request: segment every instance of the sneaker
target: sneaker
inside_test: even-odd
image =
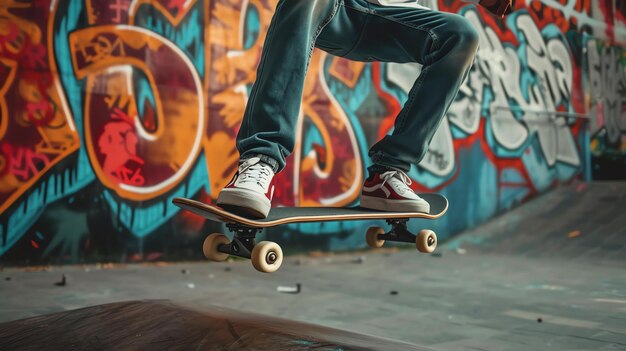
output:
[[[361,201],[361,207],[374,210],[401,212],[417,212],[430,213],[430,206],[428,202],[418,196],[409,186],[412,182],[410,178],[403,172],[398,170],[390,170],[380,173],[374,173],[366,180],[362,190]]]
[[[274,187],[273,178],[275,174],[271,166],[263,162],[257,156],[244,161],[239,165],[238,170],[230,182],[220,193],[217,200],[217,204],[221,207],[236,213],[256,218],[266,218],[271,208],[271,203],[274,191]]]

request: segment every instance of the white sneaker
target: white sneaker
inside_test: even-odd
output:
[[[271,166],[263,162],[257,156],[244,161],[239,165],[238,170],[230,182],[220,193],[217,200],[218,205],[228,210],[257,218],[266,218],[271,208],[271,203],[274,192],[274,185],[273,178],[275,174]]]
[[[366,180],[362,190],[361,201],[360,206],[364,208],[386,211],[401,212],[417,212],[430,213],[430,208],[429,203],[417,195],[409,186],[412,182],[410,178],[403,172],[398,170],[391,170],[380,173],[375,173]]]

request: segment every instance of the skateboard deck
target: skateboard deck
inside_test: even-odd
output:
[[[176,198],[172,201],[176,206],[212,221],[225,223],[228,230],[234,233],[232,239],[221,233],[210,234],[203,243],[203,252],[206,258],[213,261],[224,261],[231,255],[250,259],[254,267],[259,271],[267,273],[275,272],[281,266],[283,258],[282,250],[278,244],[268,241],[256,243],[256,236],[262,229],[292,223],[357,220],[385,220],[392,228],[386,232],[382,227],[373,226],[368,229],[365,236],[367,244],[373,248],[380,248],[387,241],[414,243],[420,252],[430,253],[435,250],[437,242],[436,234],[431,230],[422,230],[417,234],[411,233],[407,227],[408,220],[413,218],[436,219],[444,215],[448,208],[448,201],[444,196],[437,194],[417,194],[430,204],[430,213],[411,212],[376,211],[359,207],[280,207],[272,208],[267,218],[263,219],[255,219],[246,217],[233,213],[213,204],[208,204],[185,198]]]
[[[416,218],[435,219],[441,217],[448,209],[448,200],[440,194],[419,194],[420,196],[430,204],[430,213],[412,212],[378,211],[357,207],[280,207],[272,208],[267,218],[263,219],[255,219],[242,216],[226,210],[216,205],[208,204],[185,198],[176,198],[172,201],[176,206],[212,221],[239,224],[253,228],[266,228],[284,224],[295,223],[333,221],[380,219],[385,220],[409,218]]]

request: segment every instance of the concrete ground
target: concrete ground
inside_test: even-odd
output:
[[[605,184],[598,187],[573,185],[537,199],[440,247],[437,255],[424,255],[412,250],[392,250],[314,257],[287,257],[280,271],[269,275],[256,272],[247,261],[216,263],[207,262],[141,265],[101,265],[52,267],[45,270],[5,269],[0,273],[0,322],[112,302],[142,299],[166,299],[189,306],[207,307],[218,306],[322,325],[443,350],[626,350],[626,255],[613,247],[626,240],[626,219],[614,220],[620,216],[606,217],[607,210],[622,213],[626,199],[626,185]],[[585,197],[589,204],[601,206],[594,217],[567,216],[567,203],[574,196]],[[601,220],[606,223],[591,237],[588,231],[567,227],[572,223],[581,226],[589,222],[598,227]],[[520,236],[508,223],[517,223],[518,232],[532,224],[535,240]],[[593,202],[593,196],[609,185],[610,198]],[[544,215],[559,204],[563,205],[564,217]],[[555,225],[542,232],[540,220]],[[299,293],[287,293],[298,285],[302,285]],[[65,286],[59,283],[63,274],[67,277]],[[558,251],[560,240],[567,250]],[[609,254],[601,255],[603,245]],[[584,255],[583,247],[593,254]]]
[[[50,271],[30,272],[14,269],[3,270],[0,292],[0,320],[5,321],[111,302],[141,299],[168,299],[178,303],[203,307],[214,305],[318,324],[412,343],[442,350],[467,350],[626,349],[626,271],[621,267],[576,260],[563,261],[546,258],[536,259],[444,251],[441,257],[426,256],[405,250],[392,254],[369,253],[362,256],[345,255],[316,258],[289,258],[280,271],[271,275],[257,273],[246,261],[227,263],[190,263],[161,266],[134,265],[107,267],[53,267]],[[277,292],[279,286],[294,287],[298,282],[303,287],[298,295]],[[53,285],[61,280],[61,273],[67,276],[66,286]]]

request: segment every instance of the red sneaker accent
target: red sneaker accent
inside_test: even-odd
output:
[[[274,173],[272,167],[260,161],[260,158],[251,158],[241,163],[238,170],[225,188],[220,192],[217,202],[218,205],[233,212],[257,218],[266,218],[271,208],[271,203],[275,188],[274,181]]]
[[[385,211],[425,212],[426,213],[430,212],[430,205],[416,194],[413,191],[409,186],[412,182],[406,174],[400,171],[393,170],[381,173],[376,173],[366,180],[362,190],[361,201],[361,207]]]

